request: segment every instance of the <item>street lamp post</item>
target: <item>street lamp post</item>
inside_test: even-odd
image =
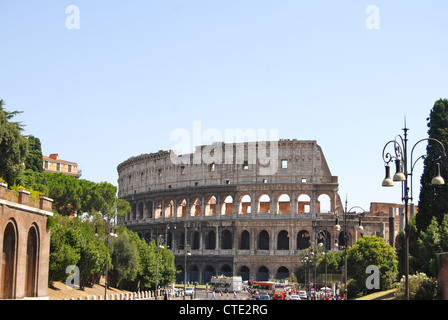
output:
[[[164,245],[164,239],[163,235],[160,235],[155,238],[156,250],[156,281],[155,296],[155,300],[157,300],[158,294],[158,279],[159,271],[158,273],[159,259],[159,248],[164,248],[163,243]]]
[[[346,198],[345,203],[345,207],[343,211],[343,221],[344,253],[344,260],[345,258],[344,267],[344,280],[345,300],[349,299],[348,298],[348,293],[347,286],[348,274],[347,267],[348,269],[347,258],[348,234],[348,223],[347,218],[350,213],[355,213],[358,219],[358,224],[355,228],[361,231],[363,230],[362,222],[362,218],[364,217],[365,210],[359,206],[355,206],[347,210],[347,206],[348,202]],[[335,220],[334,230],[339,232],[341,230],[341,226],[339,224],[339,216],[336,209],[334,214]],[[351,210],[359,209],[362,211],[357,213]]]
[[[110,219],[108,217],[106,220],[107,225],[107,229],[105,242],[106,248],[106,261],[105,280],[105,300],[107,300],[107,293],[108,281],[109,261],[109,240],[110,236],[117,237],[116,230],[113,232]],[[98,230],[96,226],[95,231],[95,236],[98,237]]]
[[[409,300],[409,241],[408,218],[408,203],[413,201],[412,194],[412,178],[415,165],[420,158],[424,159],[427,155],[422,155],[413,162],[413,151],[418,144],[423,141],[433,141],[439,144],[443,151],[442,156],[445,156],[445,149],[443,145],[439,140],[432,138],[428,138],[422,139],[415,143],[411,150],[410,159],[410,170],[408,170],[408,140],[407,133],[408,129],[405,122],[404,135],[397,135],[394,140],[387,142],[383,149],[382,155],[385,166],[386,176],[382,183],[382,187],[391,187],[394,185],[394,181],[398,182],[402,182],[402,200],[405,206],[404,222],[405,248],[405,290],[406,300]],[[443,178],[440,175],[440,164],[437,162],[437,168],[438,172],[437,176],[432,179],[431,184],[436,185],[442,185],[445,183]],[[390,167],[388,163],[395,162],[396,168],[396,172],[393,177],[393,179],[390,178]],[[389,145],[393,144],[393,153],[385,151]],[[408,186],[408,176],[410,179],[410,183]],[[409,193],[409,185],[411,189],[410,196]]]
[[[327,282],[328,284],[327,277],[327,232],[329,231],[326,231],[320,230],[318,234],[318,245],[320,246],[324,246],[325,265],[325,298],[327,298]]]
[[[187,256],[191,256],[191,248],[189,244],[185,245],[180,245],[183,247],[184,253],[184,287],[183,300],[185,300],[185,293],[187,278]]]

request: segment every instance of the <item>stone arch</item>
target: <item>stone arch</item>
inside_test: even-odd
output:
[[[259,234],[258,239],[258,249],[261,250],[269,250],[269,243],[270,239],[269,238],[269,234],[266,230],[262,230]]]
[[[242,278],[242,281],[248,281],[250,278],[250,269],[246,266],[241,266],[241,268],[239,270],[239,274]]]
[[[170,218],[174,216],[174,200],[170,199],[172,200],[167,200],[165,208],[165,218]]]
[[[278,233],[277,242],[277,250],[289,250],[289,233],[285,230],[283,230]]]
[[[228,249],[232,249],[233,239],[231,231],[228,229],[226,229],[222,231],[221,236],[221,249],[227,250]]]
[[[241,234],[240,249],[243,250],[249,250],[250,248],[250,233],[246,230],[244,230]]]
[[[162,218],[162,201],[160,200],[156,200],[155,205],[155,212],[154,217],[155,219],[159,219]]]
[[[290,197],[288,194],[284,193],[283,193],[279,195],[277,203],[278,208],[277,212],[279,213],[277,214],[289,214],[290,212]]]
[[[310,233],[306,230],[301,230],[297,235],[297,250],[302,250],[307,248],[311,245],[310,240]]]
[[[269,195],[267,194],[262,194],[258,199],[258,212],[265,212],[270,213],[271,211],[271,199]]]
[[[136,219],[137,205],[135,202],[133,203],[132,203],[130,215],[130,219],[128,220],[134,220]]]
[[[187,281],[190,283],[193,283],[198,282],[199,276],[199,272],[198,267],[194,264],[189,267],[188,277]]]
[[[147,218],[153,218],[153,201],[148,201],[145,203],[147,214]]]
[[[204,241],[205,239],[205,249],[208,250],[214,250],[216,247],[216,235],[214,231],[215,230],[210,230],[212,231],[207,232]]]
[[[167,231],[167,237],[166,242],[167,248],[171,249],[175,249],[173,247],[173,235],[171,231]]]
[[[233,272],[231,267],[227,264],[223,264],[225,265],[222,265],[220,269],[219,274],[222,274],[227,277],[233,276]]]
[[[1,274],[1,299],[13,299],[15,296],[15,286],[17,267],[17,259],[18,237],[17,226],[14,220],[10,219],[6,225],[3,236],[3,244]]]
[[[200,235],[198,231],[194,231],[192,235],[192,250],[199,250],[200,248]]]
[[[204,278],[204,283],[210,283],[212,276],[216,275],[215,274],[215,271],[212,265],[206,265],[204,269],[204,275],[203,280]]]
[[[320,230],[318,233],[317,242],[318,244],[322,243],[327,251],[331,250],[331,235],[329,231],[325,230]]]
[[[143,219],[144,206],[143,202],[139,202],[138,204],[137,215],[137,219]]]
[[[190,216],[200,216],[201,214],[202,205],[201,201],[199,197],[196,197],[192,199],[190,211]]]
[[[309,195],[307,194],[300,194],[298,198],[297,207],[297,213],[300,214],[309,214],[311,211],[311,199]]]
[[[260,266],[257,272],[256,279],[258,281],[268,281],[269,279],[269,269],[265,266]]]
[[[245,194],[240,197],[239,214],[246,214],[251,213],[251,199],[250,195],[246,194]]]
[[[211,216],[216,215],[217,205],[217,201],[215,196],[209,196],[206,201],[205,212],[205,216]]]
[[[38,228],[34,223],[28,231],[27,242],[26,262],[25,283],[25,296],[30,297],[36,297],[38,290],[37,291],[39,268],[39,249],[40,245]]]
[[[282,266],[278,268],[276,274],[276,278],[277,280],[281,280],[285,279],[289,277],[289,269],[287,267],[283,266]]]
[[[232,196],[230,195],[226,195],[222,204],[221,213],[222,215],[231,214],[233,211],[233,203],[234,201]]]
[[[187,214],[187,200],[186,198],[182,198],[177,201],[177,217],[183,217],[185,218]]]
[[[318,212],[321,213],[330,213],[331,211],[331,197],[327,194],[325,193],[323,193],[319,195],[317,201],[318,199]]]

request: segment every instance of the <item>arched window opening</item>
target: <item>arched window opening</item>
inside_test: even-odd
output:
[[[216,236],[214,231],[212,230],[206,234],[205,241],[205,249],[210,250],[214,250],[216,246]]]
[[[221,249],[226,249],[224,250],[231,249],[232,249],[232,235],[230,231],[230,230],[227,229],[223,231],[221,235]]]
[[[277,280],[281,280],[285,279],[289,277],[289,269],[283,266],[279,268],[278,269],[276,274],[276,278]]]
[[[210,196],[206,204],[205,211],[205,216],[211,216],[216,215],[216,202],[217,204],[216,197],[214,196]]]
[[[221,214],[223,215],[227,214],[231,214],[233,211],[233,197],[229,195],[230,196],[226,196],[222,205],[222,207]]]
[[[310,202],[311,201],[309,196],[305,194],[301,194],[298,199],[297,210],[298,214],[309,214],[311,210],[310,207],[311,207]]]
[[[289,250],[289,235],[287,231],[285,230],[283,230],[279,232],[277,242],[277,249],[280,250]]]
[[[331,202],[330,197],[326,194],[321,194],[318,198],[318,212],[321,213],[331,213]]]
[[[190,211],[190,215],[193,216],[200,216],[201,214],[202,204],[200,199],[198,198],[194,198],[196,199],[193,199]]]
[[[252,213],[251,212],[251,198],[249,195],[245,195],[241,198],[240,205],[240,209],[239,213],[242,214]]]
[[[1,297],[3,299],[13,299],[15,294],[15,287],[14,285],[16,277],[16,270],[17,248],[17,230],[15,225],[13,222],[9,222],[6,227],[4,232],[3,241],[3,245],[1,273],[1,286],[2,284]]]
[[[26,270],[25,283],[25,295],[28,297],[37,297],[37,291],[38,261],[39,243],[37,230],[35,226],[30,228],[28,233],[27,242]]]
[[[187,209],[187,200],[184,198],[183,198],[178,201],[177,212],[177,217],[186,217]]]
[[[248,231],[246,230],[244,230],[241,235],[240,248],[242,250],[249,250],[250,248],[250,235]]]
[[[262,230],[259,235],[258,248],[260,250],[269,250],[269,235],[267,231],[266,230]]]
[[[309,232],[305,230],[302,230],[298,233],[297,238],[297,250],[302,250],[307,248],[311,245],[310,240],[310,236]]]
[[[289,195],[285,194],[283,194],[279,196],[278,201],[278,214],[289,214],[290,212],[290,199]]]
[[[193,233],[193,237],[192,248],[194,250],[199,250],[200,248],[200,236],[198,231],[196,231]]]
[[[259,212],[264,212],[269,213],[271,212],[270,208],[271,204],[271,200],[269,196],[270,195],[264,194],[259,198],[258,211]]]
[[[263,266],[258,269],[256,280],[259,281],[268,281],[269,279],[269,271],[267,267]]]

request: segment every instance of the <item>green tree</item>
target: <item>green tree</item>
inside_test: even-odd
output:
[[[27,141],[21,134],[23,127],[20,122],[12,122],[11,119],[21,112],[17,111],[9,112],[4,109],[4,104],[3,100],[0,100],[0,172],[0,176],[11,186],[13,185],[16,177],[24,167],[23,165],[27,154]]]
[[[440,224],[444,214],[448,212],[448,185],[438,186],[431,185],[431,180],[437,173],[437,163],[440,163],[441,175],[448,182],[448,158],[442,155],[442,149],[436,141],[429,140],[427,147],[427,156],[424,162],[424,170],[421,179],[421,185],[419,203],[419,211],[416,217],[417,227],[419,231],[424,231],[431,224],[432,217],[436,217]],[[448,152],[448,99],[439,99],[434,105],[429,117],[427,118],[429,130],[428,129],[429,138],[433,138],[439,140],[445,147]]]
[[[67,277],[66,268],[71,265],[77,265],[80,258],[81,238],[78,232],[68,225],[68,220],[64,220],[57,213],[55,216],[49,218],[49,222],[51,230],[49,262],[49,282],[51,286],[53,281],[64,281]]]
[[[392,282],[388,279],[391,277],[395,278],[398,264],[394,250],[389,244],[385,242],[383,238],[375,236],[364,236],[356,241],[356,242],[353,246],[349,248],[347,255],[348,267],[348,275],[351,280],[348,290],[349,299],[359,294],[367,294],[373,292],[375,289],[367,289],[366,285],[366,281],[370,274],[366,273],[367,267],[371,265],[378,267],[380,276],[380,290],[386,290],[385,285],[388,285]]]
[[[25,165],[26,169],[29,169],[36,172],[42,172],[44,171],[43,167],[42,158],[41,144],[40,139],[33,136],[34,135],[30,135],[26,137],[28,145],[28,151],[27,155],[25,159]]]
[[[81,206],[81,194],[80,185],[77,179],[73,177],[59,173],[44,173],[45,184],[48,188],[48,197],[53,199],[53,208],[63,215],[69,215],[78,212]]]
[[[116,238],[112,238],[110,244],[111,260],[111,264],[109,272],[109,280],[111,284],[121,288],[121,282],[125,280],[132,281],[136,278],[138,271],[138,254],[137,249],[134,245],[129,236],[127,232],[122,232]]]

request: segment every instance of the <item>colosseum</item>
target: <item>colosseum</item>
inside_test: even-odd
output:
[[[332,175],[320,146],[314,141],[282,139],[278,141],[266,141],[235,143],[214,143],[210,145],[196,147],[194,153],[179,155],[172,151],[162,151],[132,157],[118,165],[119,197],[129,201],[133,210],[120,222],[149,241],[161,235],[175,256],[179,282],[183,281],[185,269],[187,282],[208,283],[213,275],[241,275],[244,280],[283,279],[293,274],[301,256],[300,251],[324,239],[328,250],[339,250],[345,246],[344,231],[348,236],[348,245],[352,245],[359,236],[376,234],[386,239],[389,225],[389,212],[383,212],[382,216],[365,213],[362,222],[363,226],[362,235],[358,227],[359,222],[356,215],[348,215],[348,229],[335,231],[335,213],[341,216],[344,209],[338,194],[338,177]]]

